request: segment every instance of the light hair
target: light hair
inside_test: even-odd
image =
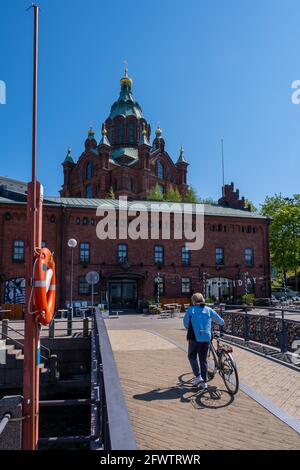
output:
[[[203,304],[205,303],[205,299],[202,293],[194,293],[192,296],[191,300],[193,305],[198,304]]]

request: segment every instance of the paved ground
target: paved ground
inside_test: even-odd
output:
[[[209,390],[205,392],[198,392],[191,388],[189,381],[192,377],[185,353],[182,348],[186,348],[185,333],[182,327],[182,320],[130,315],[106,321],[133,427],[139,448],[148,449],[300,449],[300,439],[299,434],[247,395],[240,391],[233,401],[227,392],[220,378],[216,377],[210,384]],[[237,360],[241,382],[250,387],[294,418],[300,419],[300,376],[298,372],[247,351],[234,347],[234,354]]]

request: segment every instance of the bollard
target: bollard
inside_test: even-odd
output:
[[[54,339],[55,335],[55,320],[53,317],[53,319],[49,326],[49,339]]]
[[[9,320],[7,319],[3,319],[2,322],[2,339],[5,340],[7,339],[8,333],[8,328]]]
[[[88,337],[89,335],[89,318],[84,318],[83,321],[83,337]]]
[[[67,336],[71,336],[72,334],[72,323],[73,313],[73,309],[72,307],[68,310],[67,315]]]

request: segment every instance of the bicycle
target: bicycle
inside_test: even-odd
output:
[[[220,343],[220,333],[214,331],[212,340],[210,344],[208,355],[208,373],[211,379],[212,379],[218,371],[222,378],[227,389],[230,394],[234,395],[238,392],[239,386],[239,380],[237,368],[236,363],[234,359],[232,354],[233,350],[232,347]],[[216,348],[213,342],[213,339],[216,339],[217,346]]]

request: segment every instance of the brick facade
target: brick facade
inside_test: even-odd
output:
[[[138,301],[155,297],[155,287],[154,280],[158,272],[166,283],[162,297],[173,298],[186,297],[190,295],[182,291],[182,278],[189,278],[191,291],[203,291],[205,279],[207,296],[212,293],[208,284],[210,279],[224,279],[236,281],[236,286],[227,290],[223,286],[218,293],[220,298],[230,296],[232,301],[245,293],[244,284],[240,285],[247,271],[249,279],[255,279],[255,283],[249,281],[248,292],[253,290],[257,297],[265,297],[269,295],[268,220],[246,212],[241,217],[240,212],[235,216],[233,210],[222,209],[223,215],[210,215],[212,206],[206,205],[204,247],[198,251],[191,251],[189,265],[183,265],[181,255],[185,240],[124,240],[128,248],[128,259],[125,264],[118,261],[118,246],[123,240],[99,240],[96,234],[96,227],[99,220],[94,209],[55,203],[45,202],[43,213],[43,239],[50,250],[54,251],[56,260],[58,285],[57,298],[57,305],[61,306],[69,299],[70,285],[71,249],[66,245],[69,238],[75,238],[79,244],[74,250],[74,259],[73,300],[90,300],[90,294],[80,294],[79,289],[79,278],[92,269],[100,273],[100,284],[96,292],[109,291],[109,284],[113,279],[126,280],[136,280]],[[14,202],[13,204],[1,202],[0,209],[1,230],[0,235],[0,251],[1,299],[4,300],[5,281],[15,278],[24,277],[24,262],[15,262],[12,258],[14,240],[26,240],[26,203]],[[79,257],[80,243],[90,243],[90,258],[88,262],[81,262]],[[154,250],[156,245],[162,245],[164,249],[164,263],[158,266],[154,260]],[[224,265],[220,266],[216,265],[216,248],[224,248]],[[245,262],[245,249],[253,249],[253,266],[247,266]],[[96,301],[100,302],[100,295],[96,295]],[[212,290],[216,295],[216,286]]]

